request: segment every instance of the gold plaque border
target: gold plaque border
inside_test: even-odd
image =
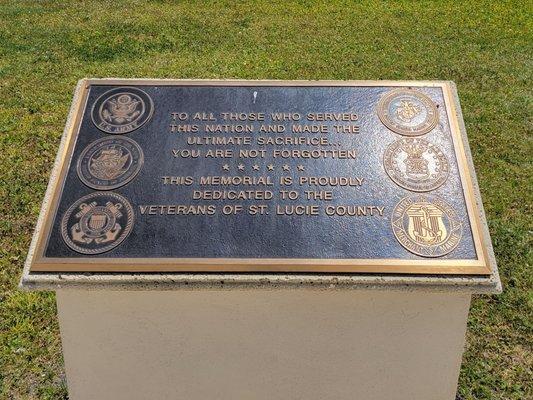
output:
[[[492,272],[487,252],[486,238],[482,235],[481,228],[480,212],[475,200],[473,181],[468,164],[458,121],[451,83],[439,81],[288,81],[266,80],[201,80],[117,79],[85,79],[81,81],[81,91],[73,107],[74,115],[66,131],[65,143],[59,156],[58,171],[54,170],[49,184],[51,196],[46,205],[43,224],[34,234],[37,238],[37,244],[30,263],[30,273],[39,272],[117,272],[125,273],[134,272],[157,273],[182,272],[262,272],[353,273],[374,273],[440,275],[490,275]],[[442,89],[456,157],[476,252],[478,259],[422,259],[418,260],[398,259],[342,259],[256,258],[96,258],[92,257],[60,258],[45,257],[45,250],[59,202],[68,168],[79,131],[83,112],[86,107],[89,92],[92,85],[107,86],[249,86],[326,87],[389,87],[393,88],[428,87],[437,87]]]

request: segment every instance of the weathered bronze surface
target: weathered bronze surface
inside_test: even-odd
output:
[[[422,138],[405,138],[392,143],[386,150],[384,156],[384,166],[387,173],[392,180],[402,187],[409,190],[419,192],[424,192],[431,191],[436,189],[446,182],[449,171],[449,164],[446,155],[435,145]]]
[[[137,88],[133,87],[119,87],[110,90],[102,94],[94,103],[92,110],[92,119],[95,125],[104,132],[114,134],[124,134],[133,131],[141,126],[149,120],[153,112],[153,103],[149,95]]]
[[[394,234],[401,245],[410,251],[421,256],[432,257],[439,257],[449,253],[457,247],[462,237],[462,223],[458,218],[453,208],[442,199],[436,196],[416,195],[402,199],[393,210],[392,223]]]
[[[140,170],[144,161],[144,157],[141,147],[134,141],[125,137],[106,137],[95,141],[87,146],[78,158],[77,169],[79,178],[88,186],[94,189],[107,190],[117,188],[126,184],[133,179]]]
[[[61,234],[64,241],[71,249],[83,254],[98,254],[111,250],[120,244],[130,234],[134,221],[134,215],[133,208],[125,198],[115,193],[109,192],[95,192],[81,198],[71,205],[64,214],[61,223]]]
[[[68,128],[60,164],[51,183],[53,190],[31,264],[31,271],[169,272],[176,271],[350,272],[436,274],[490,274],[490,270],[479,229],[479,212],[473,198],[472,178],[467,167],[466,154],[448,84],[439,82],[382,82],[140,81],[89,80],[82,94],[72,126]]]
[[[438,112],[435,104],[429,97],[419,90],[405,89],[397,89],[389,92],[381,98],[378,107],[378,114],[381,120],[388,128],[397,133],[407,136],[417,136],[425,134],[434,129],[438,122],[439,118]]]

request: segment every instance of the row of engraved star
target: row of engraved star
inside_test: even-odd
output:
[[[265,168],[269,171],[274,171],[276,167],[276,166],[272,164],[268,164]],[[285,165],[281,166],[282,170],[285,171],[289,171],[291,170],[291,166],[287,164],[283,164]],[[244,171],[246,168],[244,164],[241,163],[237,165],[237,169],[240,171]],[[221,166],[224,171],[228,171],[230,170],[230,166],[229,164],[225,164]],[[255,164],[250,167],[255,171],[259,171],[261,167],[257,164]],[[304,171],[305,169],[304,165],[299,165],[296,167],[298,171]]]

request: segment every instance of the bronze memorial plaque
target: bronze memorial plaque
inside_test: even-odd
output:
[[[461,132],[459,110],[453,85],[447,82],[335,81],[240,81],[110,80],[86,79],[78,91],[43,208],[30,261],[30,273],[57,272],[145,272],[261,272],[368,273],[490,275],[491,271],[473,175],[466,138]]]

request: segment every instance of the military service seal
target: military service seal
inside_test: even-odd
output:
[[[404,248],[415,254],[426,257],[439,257],[449,253],[459,244],[462,236],[462,225],[451,206],[437,196],[430,196],[421,194],[402,199],[393,210],[392,219],[392,227],[395,237]]]
[[[119,87],[108,91],[98,98],[95,102],[92,109],[91,115],[93,123],[102,131],[113,134],[124,134],[132,131],[140,127],[148,121],[151,117],[154,109],[152,100],[145,92],[137,88],[131,87]]]
[[[82,182],[92,188],[100,190],[108,190],[120,187],[131,181],[135,177],[142,167],[144,159],[142,150],[136,142],[128,138],[122,137],[108,137],[97,140],[86,147],[78,158],[77,169],[78,175]]]
[[[438,122],[438,114],[436,106],[430,98],[419,91],[407,89],[397,89],[389,92],[382,97],[379,102],[377,108],[377,112],[380,119],[385,126],[391,130],[402,135],[409,136],[417,136],[425,134],[434,129]]]
[[[397,184],[403,188],[417,192],[425,192],[433,190],[441,186],[447,179],[449,172],[449,165],[448,160],[444,153],[436,146],[424,139],[420,138],[404,138],[389,145],[384,154],[383,162],[385,170],[391,179]]]
[[[106,252],[114,248],[124,241],[132,229],[134,218],[133,208],[125,198],[118,194],[110,192],[96,192],[81,198],[71,205],[62,218],[61,227],[61,232],[64,242],[72,249],[83,254],[98,254]]]

